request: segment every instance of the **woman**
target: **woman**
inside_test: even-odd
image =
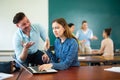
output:
[[[73,33],[75,28],[75,25],[72,23],[69,23],[68,26],[73,35],[75,34]]]
[[[79,41],[81,49],[81,53],[91,53],[90,41],[93,40],[97,40],[97,37],[95,36],[93,36],[93,34],[92,30],[88,28],[88,26],[87,21],[82,21],[82,25],[81,29],[77,31],[76,36],[76,37],[80,42]]]
[[[54,45],[55,51],[54,55],[48,48],[49,48],[47,44],[50,42],[48,40],[46,43],[46,50],[47,50],[46,52],[49,56],[51,60],[51,63],[47,64],[42,64],[44,65],[39,66],[39,70],[41,71],[46,70],[51,68],[59,70],[63,70],[69,68],[71,66],[78,66],[80,65],[78,61],[78,45],[77,40],[72,34],[70,31],[68,26],[66,22],[63,18],[58,18],[60,19],[55,19],[52,23],[53,32],[56,38]]]
[[[111,28],[106,28],[105,30],[104,28],[103,34],[103,38],[104,38],[101,43],[101,47],[100,50],[96,51],[93,51],[93,53],[103,53],[103,56],[114,56],[114,48],[112,39],[110,37],[111,32]]]

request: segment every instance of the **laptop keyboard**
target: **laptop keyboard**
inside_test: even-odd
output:
[[[31,70],[32,70],[33,73],[42,72],[47,72],[44,70],[45,71],[40,71],[38,70],[38,66],[33,66],[35,67],[27,67]]]

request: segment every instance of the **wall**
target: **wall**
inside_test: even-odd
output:
[[[51,24],[54,19],[62,17],[66,19],[69,24],[70,22],[74,23],[76,27],[75,26],[75,30],[74,34],[80,28],[82,20],[87,20],[89,25],[89,28],[91,28],[96,36],[98,37],[98,40],[96,41],[92,41],[92,48],[96,48],[94,49],[100,48],[100,44],[102,39],[102,32],[104,28],[111,27],[112,29],[112,33],[111,37],[113,40],[115,44],[115,47],[120,49],[120,30],[119,32],[120,26],[120,4],[119,6],[120,0],[49,0],[49,30],[49,34],[51,41],[51,45],[53,45],[55,38],[52,31]]]
[[[31,23],[38,23],[46,27],[43,27],[47,30],[45,31],[48,31],[48,0],[0,0],[0,50],[13,50],[12,41],[13,35],[15,32],[17,28],[16,27],[12,22],[13,16],[18,12],[24,12],[27,16],[30,19]],[[42,39],[41,41],[40,39],[41,43],[40,45],[43,45]],[[44,46],[40,46],[41,49]]]

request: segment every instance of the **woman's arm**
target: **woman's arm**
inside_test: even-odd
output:
[[[55,55],[55,53],[53,53],[50,49],[50,43],[49,39],[46,39],[44,48],[45,52],[49,57],[52,62],[55,61],[56,63],[57,59]]]
[[[65,60],[60,62],[61,63],[51,63],[53,64],[52,68],[60,70],[63,70],[69,68],[72,64],[74,59],[75,60],[77,57],[78,59],[78,43],[75,41],[73,41],[71,45]]]
[[[101,48],[98,50],[93,50],[92,53],[97,54],[98,53],[102,54],[104,52],[105,44],[103,40],[101,43]]]

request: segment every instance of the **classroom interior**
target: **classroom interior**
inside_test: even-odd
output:
[[[14,33],[17,29],[14,24],[13,26],[12,20],[12,16],[17,12],[21,12],[21,11],[25,12],[33,23],[39,23],[45,26],[46,31],[48,34],[50,41],[51,49],[52,49],[55,39],[56,39],[53,33],[52,26],[52,21],[57,18],[64,18],[67,22],[68,23],[74,23],[75,25],[75,29],[74,34],[76,34],[77,30],[80,29],[81,23],[85,19],[88,23],[89,28],[93,30],[94,35],[98,37],[98,40],[91,41],[91,49],[96,50],[100,49],[101,43],[103,39],[102,34],[104,29],[109,27],[112,28],[111,39],[113,40],[114,46],[114,56],[109,56],[105,57],[100,54],[90,54],[88,53],[79,55],[78,59],[80,63],[80,67],[78,68],[73,67],[68,69],[69,70],[58,71],[58,73],[44,74],[31,75],[30,73],[24,70],[22,73],[21,77],[19,77],[19,80],[70,80],[119,80],[120,78],[120,50],[120,30],[119,32],[120,26],[120,0],[39,0],[33,1],[35,0],[28,1],[30,0],[23,1],[13,0],[13,2],[6,0],[1,0],[0,3],[0,9],[3,9],[3,12],[1,12],[0,21],[0,29],[1,27],[0,34],[1,38],[0,39],[0,57],[1,57],[0,61],[10,61],[12,56],[14,55],[14,52],[12,44],[12,38]],[[7,79],[5,80],[16,80],[19,74],[19,72],[15,73],[13,73],[14,76]],[[119,68],[117,70],[112,72],[112,71],[106,69],[113,68],[115,67]],[[44,45],[44,41],[40,40],[41,44],[39,45]],[[43,46],[40,46],[40,49],[43,49]],[[7,29],[9,31],[4,31]],[[11,7],[11,9],[8,8]]]

